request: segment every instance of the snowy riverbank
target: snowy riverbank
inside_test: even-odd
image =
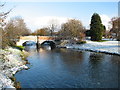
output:
[[[9,78],[13,77],[14,74],[18,71],[23,70],[21,69],[26,69],[29,67],[25,66],[26,61],[22,60],[23,56],[24,56],[22,51],[16,49],[10,48],[5,50],[0,49],[0,90],[3,88],[16,88],[14,86],[14,82]]]
[[[120,55],[120,42],[116,41],[111,41],[99,42],[95,42],[88,40],[85,41],[88,43],[82,44],[68,44],[70,43],[66,44],[65,44],[59,47],[73,48],[74,49],[88,50],[97,52],[101,52],[115,54]]]

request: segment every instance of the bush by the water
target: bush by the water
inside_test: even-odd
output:
[[[23,46],[13,46],[13,47],[22,51],[25,47]]]
[[[77,44],[85,44],[87,42],[85,41],[77,41],[76,45]]]

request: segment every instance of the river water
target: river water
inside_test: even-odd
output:
[[[30,54],[27,59],[30,63],[29,67],[31,68],[28,70],[23,70],[17,73],[15,76],[20,83],[22,88],[118,88],[119,86],[119,82],[118,67],[120,63],[119,64],[120,57],[116,55],[112,55],[101,53],[97,53],[93,52],[76,50],[68,49],[59,49],[57,48],[52,50],[39,48],[41,49],[37,50],[29,46],[25,48],[27,49]]]

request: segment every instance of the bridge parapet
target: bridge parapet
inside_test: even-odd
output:
[[[37,41],[37,36],[24,36],[19,38],[21,39],[19,40],[33,40]]]
[[[55,37],[47,36],[39,36],[39,40],[55,40]]]

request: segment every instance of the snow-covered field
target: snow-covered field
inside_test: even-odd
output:
[[[116,41],[111,41],[99,42],[95,42],[88,40],[85,41],[88,43],[83,44],[79,45],[81,44],[77,45],[79,44],[65,44],[64,47],[69,48],[79,49],[84,50],[89,50],[99,52],[103,52],[107,53],[116,54],[120,55],[120,42]]]
[[[10,48],[5,50],[0,49],[0,90],[3,88],[14,88],[14,83],[10,78],[18,71],[22,70],[23,69],[27,69],[28,67],[24,65],[25,63],[25,61],[21,59],[23,58],[21,56],[23,55],[21,51],[16,49]]]

